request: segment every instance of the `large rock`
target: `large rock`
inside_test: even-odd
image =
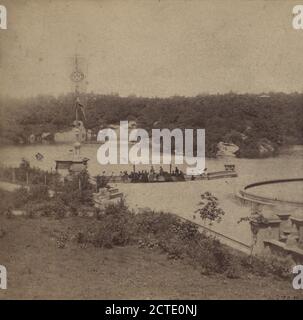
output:
[[[239,149],[240,148],[236,145],[232,143],[228,143],[220,142],[217,145],[218,150],[217,152],[217,156],[231,156],[235,157],[236,156],[235,154]]]
[[[275,151],[275,148],[271,142],[271,141],[265,138],[261,139],[257,142],[257,144],[260,156],[263,157],[265,157],[273,155]]]

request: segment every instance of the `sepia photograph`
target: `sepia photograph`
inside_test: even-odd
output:
[[[127,317],[153,316],[198,317],[201,311],[196,301],[205,300],[303,300],[303,1],[282,0],[0,0],[0,300],[107,300],[101,315]],[[151,301],[144,309],[140,304],[126,304],[130,301]]]

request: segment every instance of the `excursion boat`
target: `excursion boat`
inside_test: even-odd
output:
[[[125,175],[106,175],[98,176],[98,179],[102,181],[101,183],[104,181],[108,183],[151,183],[174,182],[183,182],[190,181],[209,180],[227,178],[233,178],[238,176],[234,165],[225,165],[225,170],[205,173],[196,176],[183,174],[181,175],[172,175],[165,171],[162,175],[154,173],[150,174],[146,177],[142,176],[135,177],[132,175],[123,174]]]

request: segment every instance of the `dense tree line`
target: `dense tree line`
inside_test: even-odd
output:
[[[236,143],[240,148],[239,156],[252,157],[258,157],[257,142],[263,139],[269,141],[277,148],[284,144],[301,144],[303,140],[303,94],[297,93],[288,94],[280,93],[270,93],[266,95],[246,94],[201,95],[193,97],[185,97],[177,96],[166,98],[148,98],[132,96],[124,97],[117,95],[105,95],[90,93],[82,96],[81,101],[85,105],[86,115],[85,126],[96,133],[99,129],[112,124],[118,124],[120,120],[135,120],[140,127],[150,131],[154,128],[206,128],[207,156],[215,155],[216,145],[219,141]],[[0,132],[1,142],[19,142],[26,139],[30,133],[38,134],[44,132],[50,132],[70,128],[75,118],[74,94],[67,94],[56,97],[52,96],[40,96],[24,99],[1,98],[1,123]]]

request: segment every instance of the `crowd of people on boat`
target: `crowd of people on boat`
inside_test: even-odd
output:
[[[169,172],[165,171],[161,165],[158,172],[151,166],[150,170],[142,170],[136,171],[134,166],[133,170],[129,173],[126,171],[120,171],[120,175],[116,175],[112,171],[111,175],[107,174],[105,170],[101,173],[103,174],[96,177],[97,187],[99,188],[106,187],[109,182],[141,183],[160,182],[169,182],[191,180],[210,179],[210,173],[208,173],[207,168],[198,176],[191,176],[185,175],[177,166],[173,171],[171,166]],[[217,174],[226,175],[226,172],[231,173],[235,172],[235,165],[225,165],[225,170],[223,171],[213,172],[212,175]]]
[[[176,167],[173,171],[169,172],[165,171],[164,170],[161,165],[159,170],[160,171],[156,172],[152,165],[149,171],[145,170],[139,171],[132,171],[129,175],[127,171],[122,172],[121,170],[120,175],[121,179],[124,183],[129,181],[133,183],[140,182],[168,181],[172,181],[173,177],[175,177],[175,181],[176,180],[180,181],[185,180],[183,172]]]
[[[120,171],[119,176],[112,174],[107,176],[105,171],[103,171],[102,176],[98,177],[101,184],[103,180],[109,182],[111,181],[114,182],[118,180],[122,182],[140,183],[157,182],[181,181],[185,180],[184,172],[177,167],[169,172],[165,171],[161,165],[157,172],[152,165],[150,170],[142,170],[136,171],[135,168],[132,172],[128,173],[128,171]]]

